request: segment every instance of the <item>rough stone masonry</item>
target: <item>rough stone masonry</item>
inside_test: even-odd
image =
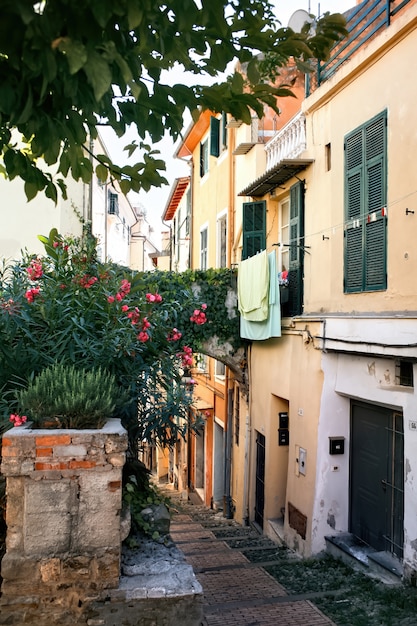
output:
[[[73,626],[77,624],[112,626],[121,618],[131,626],[177,624],[178,617],[184,626],[200,624],[202,593],[192,571],[180,573],[184,563],[174,563],[176,574],[163,577],[161,582],[135,572],[128,577],[120,576],[121,550],[122,473],[128,441],[126,432],[118,420],[109,420],[101,430],[33,430],[28,426],[10,429],[3,437],[1,473],[6,477],[7,506],[6,511],[7,532],[5,553],[1,565],[2,584],[0,602],[0,625]],[[178,581],[178,576],[184,584],[169,588],[169,579]]]

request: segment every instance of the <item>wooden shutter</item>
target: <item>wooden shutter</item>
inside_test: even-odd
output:
[[[345,215],[346,219],[345,232],[345,266],[344,289],[348,293],[386,289],[386,283],[386,193],[386,111],[351,133],[345,140]]]
[[[218,157],[220,153],[220,120],[215,117],[210,117],[210,156]]]
[[[243,203],[243,243],[242,260],[244,260],[256,254],[256,253],[266,249],[266,201],[260,201],[258,202],[251,202]]]
[[[302,314],[303,304],[303,278],[304,256],[304,182],[298,182],[290,188],[290,200],[289,265],[288,280],[289,278],[289,299],[287,307],[287,315],[292,316]]]
[[[380,210],[386,207],[386,114],[371,121],[365,128],[365,152],[366,160],[365,179],[366,183],[365,190],[365,211],[366,215],[365,226],[365,254],[364,263],[365,267],[364,284],[365,291],[386,289],[386,227],[387,223],[386,212]]]
[[[226,149],[228,144],[227,125],[227,114],[224,112],[222,112],[222,126],[221,124],[222,132],[222,145],[223,149]]]

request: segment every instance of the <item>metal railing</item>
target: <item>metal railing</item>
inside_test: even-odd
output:
[[[333,47],[330,57],[325,63],[318,62],[316,78],[311,76],[308,82],[308,95],[328,79],[361,48],[369,43],[381,30],[389,27],[393,19],[409,4],[410,0],[365,0],[360,4],[354,7],[345,13],[347,22],[346,27],[349,34]]]

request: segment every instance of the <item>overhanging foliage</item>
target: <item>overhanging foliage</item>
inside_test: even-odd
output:
[[[166,131],[175,139],[181,132],[185,110],[195,112],[199,106],[217,112],[224,111],[250,124],[252,109],[262,118],[265,103],[278,111],[277,97],[290,95],[289,89],[277,81],[274,86],[262,79],[275,78],[291,56],[306,72],[310,58],[326,58],[332,44],[344,33],[344,18],[340,15],[326,16],[318,22],[314,36],[306,30],[298,34],[280,26],[273,14],[272,6],[263,0],[204,0],[200,3],[190,0],[121,0],[117,2],[110,0],[2,0],[0,31],[0,155],[3,159],[2,172],[8,179],[23,178],[27,198],[31,200],[41,189],[56,203],[59,190],[66,197],[65,177],[70,175],[76,180],[90,181],[94,170],[103,181],[110,176],[119,181],[123,192],[145,190],[165,183],[163,159],[148,145],[159,141]],[[97,136],[97,124],[107,124],[121,137],[131,123],[135,125],[140,138],[141,158],[135,165],[114,165],[107,156],[89,153],[88,138]],[[197,76],[203,74],[214,76],[223,71],[233,59],[247,64],[247,80],[236,72],[225,83],[206,86],[162,83],[162,72],[178,65]],[[55,178],[41,163],[40,158],[49,166],[57,166]],[[139,146],[132,144],[126,148],[130,154]],[[263,65],[259,63],[258,52],[264,57]],[[11,133],[17,131],[19,140]]]

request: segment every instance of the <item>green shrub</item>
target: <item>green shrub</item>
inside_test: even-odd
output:
[[[26,389],[17,392],[20,414],[25,414],[36,427],[48,427],[85,429],[90,428],[101,428],[107,419],[113,415],[117,406],[127,401],[127,397],[120,390],[116,382],[114,375],[99,368],[89,370],[77,368],[72,365],[56,364],[45,369],[33,379]]]

